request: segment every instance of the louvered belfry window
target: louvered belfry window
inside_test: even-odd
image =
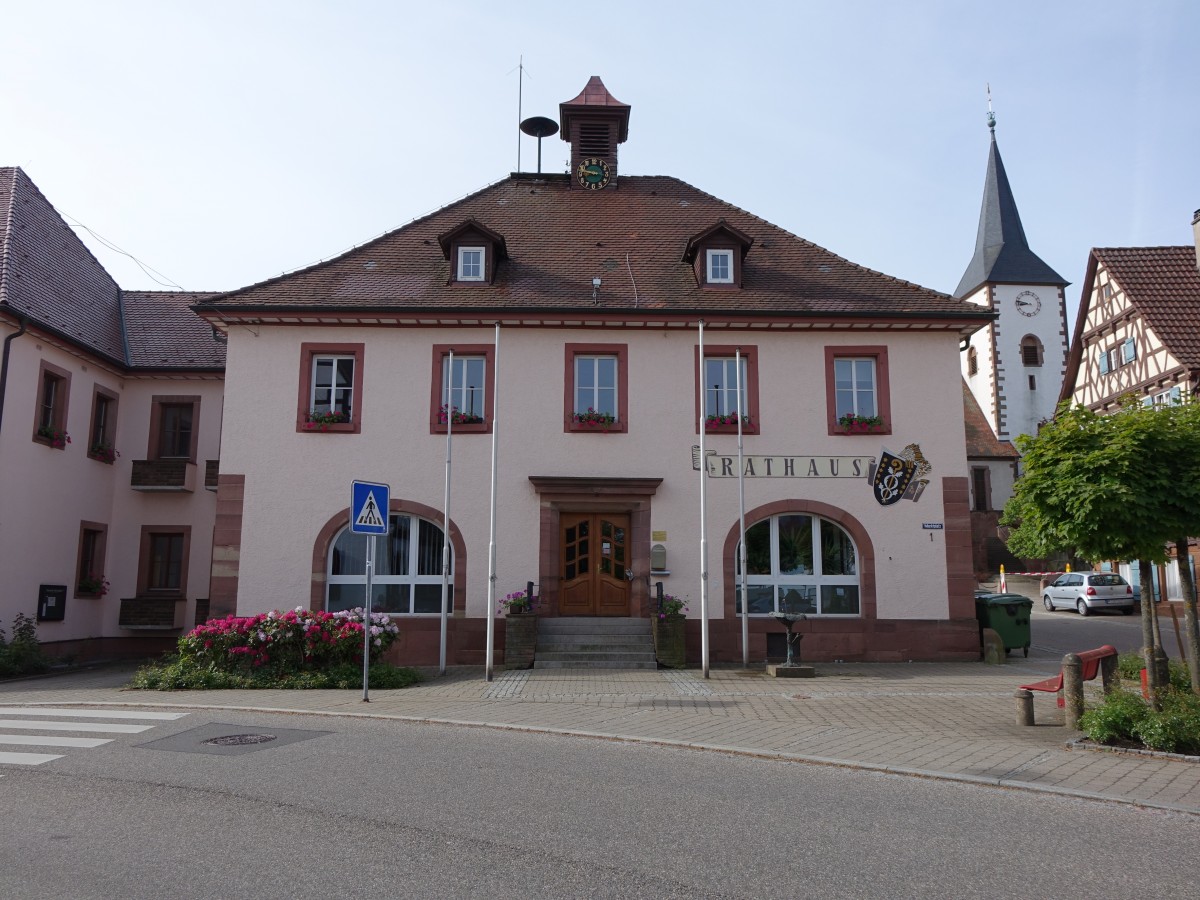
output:
[[[582,157],[599,157],[606,158],[610,156],[612,151],[610,136],[610,125],[602,123],[580,123],[579,128],[579,149]]]

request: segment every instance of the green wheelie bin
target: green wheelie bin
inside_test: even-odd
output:
[[[975,596],[976,615],[981,628],[991,628],[999,634],[1004,644],[1006,653],[1015,649],[1022,649],[1027,658],[1031,641],[1030,623],[1033,601],[1023,595],[1012,593],[985,593],[977,592]]]

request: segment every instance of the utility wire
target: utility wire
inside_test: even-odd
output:
[[[176,283],[163,274],[143,263],[130,253],[119,247],[93,230],[88,226],[66,213],[59,210],[60,214],[75,226],[86,231],[101,244],[107,248],[130,259],[152,280],[165,287],[172,287],[181,291],[185,290],[182,286]]]

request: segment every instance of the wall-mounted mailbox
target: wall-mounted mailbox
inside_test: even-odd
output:
[[[651,549],[650,559],[651,571],[666,571],[666,549],[664,545],[660,544],[654,544]]]
[[[62,621],[65,616],[65,607],[67,592],[67,585],[48,585],[44,584],[39,586],[39,592],[37,610],[37,621]]]

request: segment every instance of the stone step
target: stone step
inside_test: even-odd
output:
[[[543,638],[539,636],[536,645],[537,652],[551,651],[568,652],[602,652],[606,651],[627,652],[653,652],[653,641],[649,639],[641,640],[622,640],[615,637],[608,639],[598,635],[573,635],[568,637]]]
[[[534,669],[570,669],[574,668],[585,669],[622,669],[655,670],[659,667],[655,660],[635,662],[631,661],[588,660],[545,660],[538,658],[534,664]]]

